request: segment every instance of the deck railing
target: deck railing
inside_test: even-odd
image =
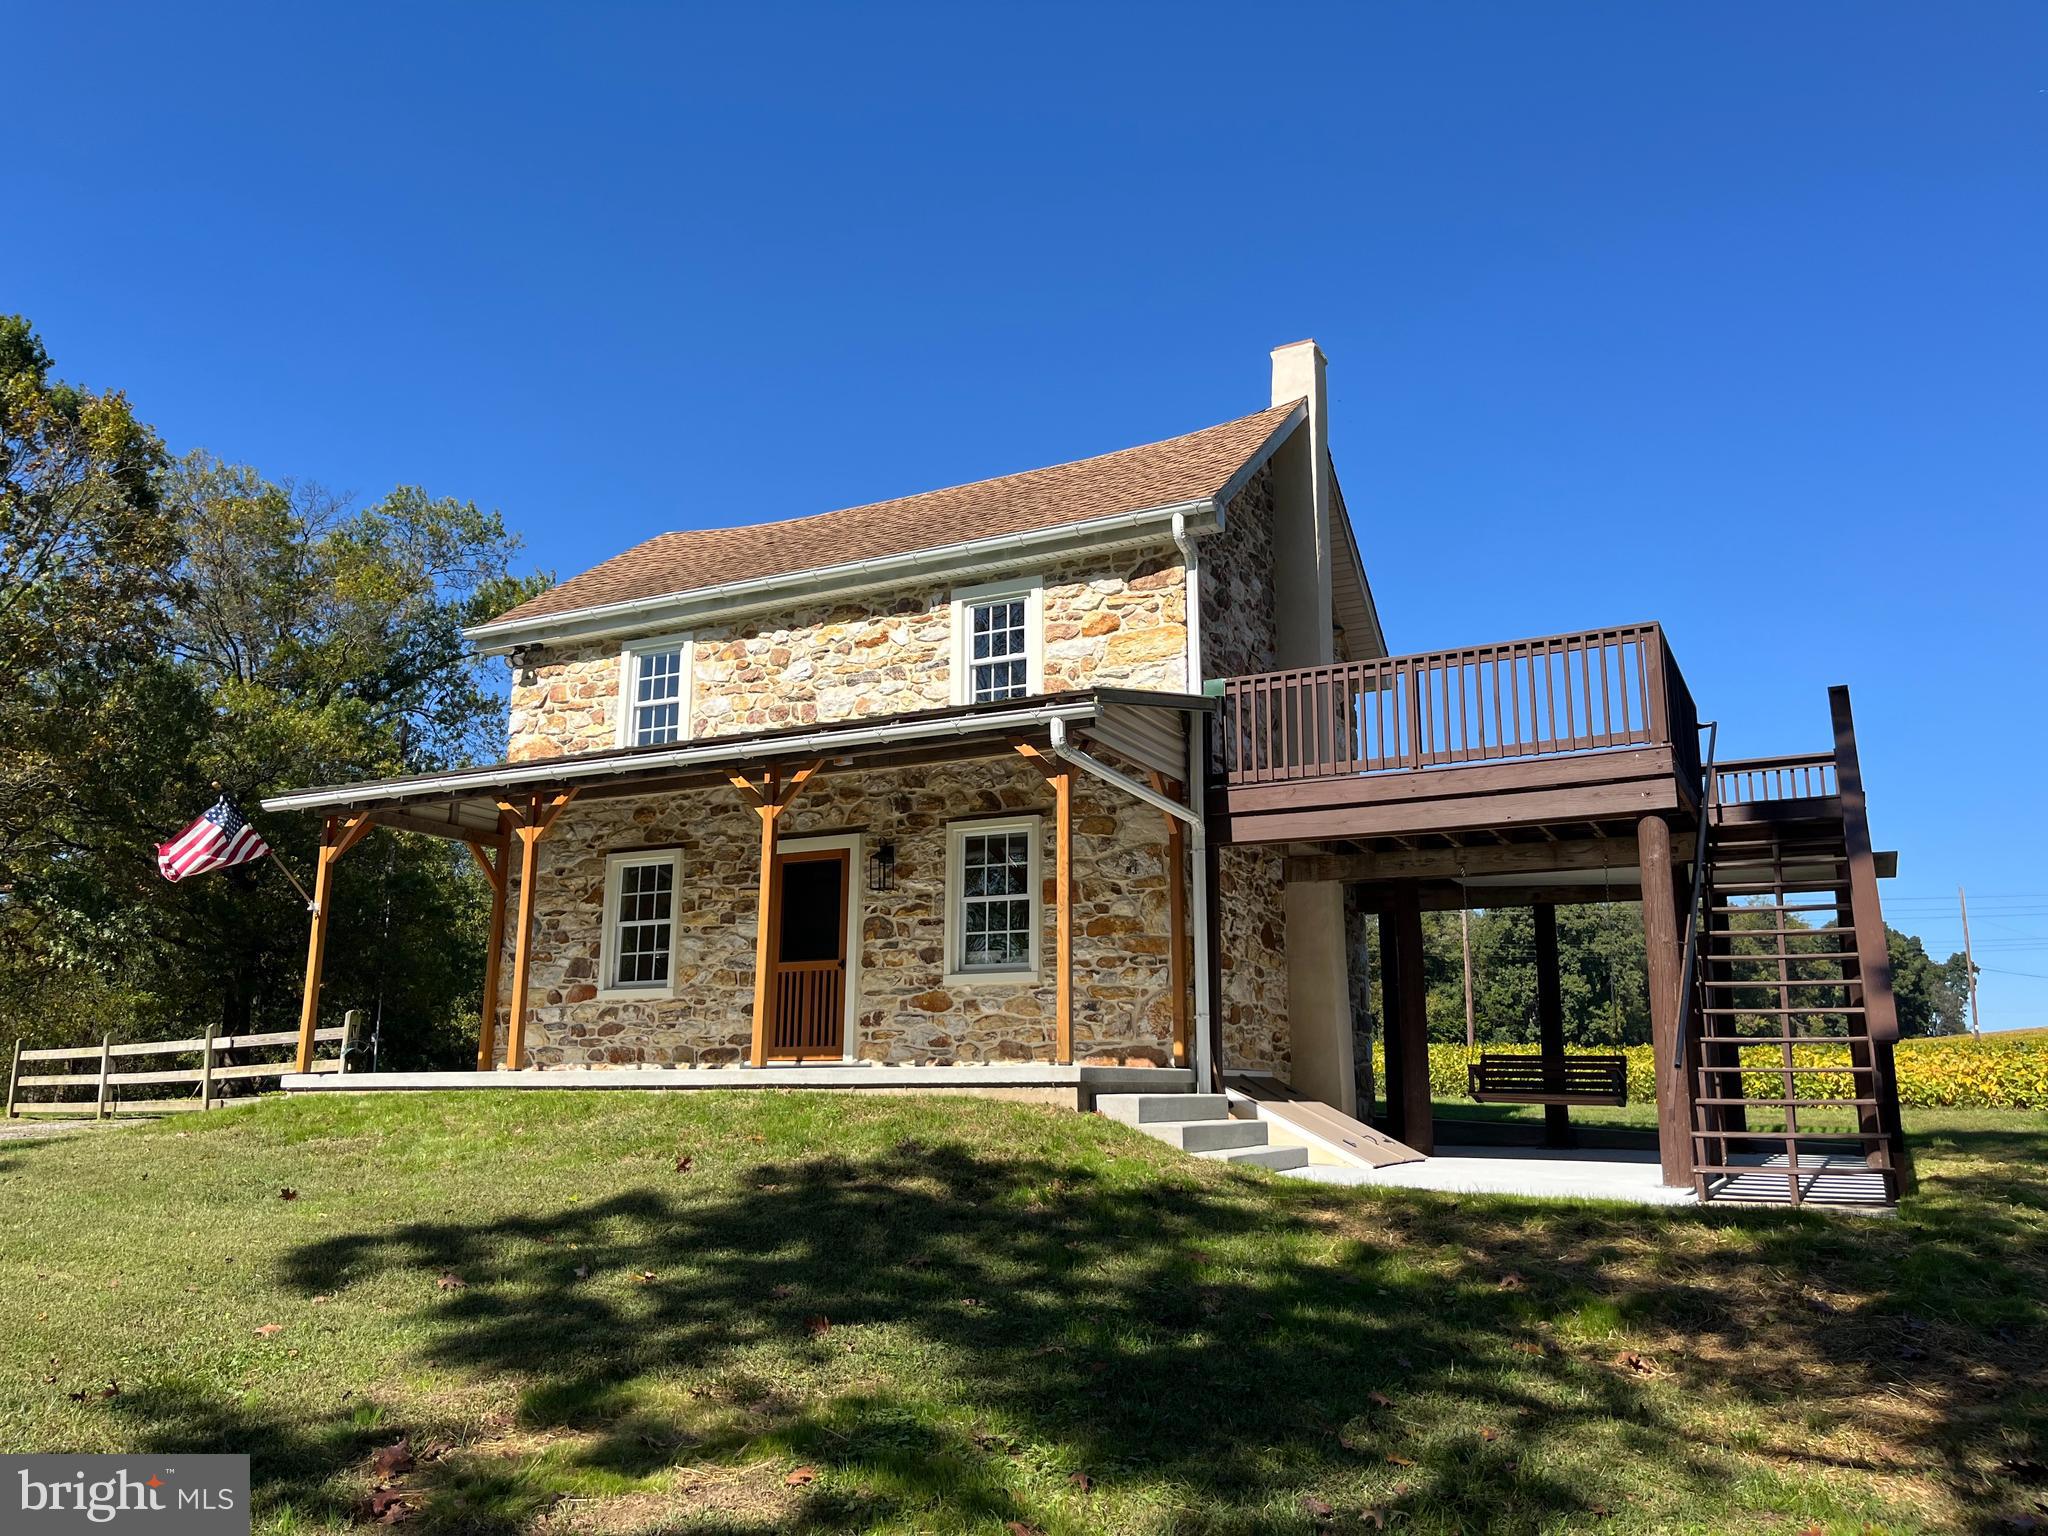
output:
[[[1716,803],[1723,806],[1836,796],[1838,791],[1833,754],[1798,754],[1737,760],[1723,764],[1717,772]]]
[[[1657,624],[1644,624],[1444,651],[1228,678],[1223,685],[1220,731],[1227,783],[1245,785],[1512,760],[1631,747],[1669,745],[1679,754],[1679,771],[1691,779],[1699,774],[1696,709]]]

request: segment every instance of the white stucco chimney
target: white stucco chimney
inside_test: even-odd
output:
[[[1332,499],[1328,442],[1327,361],[1316,341],[1309,339],[1277,347],[1272,352],[1272,405],[1306,400],[1305,438],[1296,436],[1305,452],[1289,456],[1299,467],[1299,494],[1307,503],[1293,548],[1282,554],[1282,563],[1295,565],[1293,572],[1280,575],[1281,584],[1294,590],[1284,593],[1283,615],[1297,598],[1289,633],[1282,636],[1283,666],[1323,665],[1334,659]]]

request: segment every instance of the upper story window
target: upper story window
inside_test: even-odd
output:
[[[1042,582],[1033,578],[958,589],[952,595],[955,702],[964,704],[1019,698],[1043,691],[1041,647],[1042,621]]]
[[[673,636],[630,643],[622,653],[620,667],[619,746],[643,746],[673,743],[689,737],[692,647],[688,636]]]

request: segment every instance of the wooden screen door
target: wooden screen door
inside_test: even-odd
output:
[[[843,1056],[847,974],[846,927],[851,855],[843,848],[779,854],[776,861],[780,888],[773,981],[774,1008],[768,1036],[768,1057],[781,1059]]]

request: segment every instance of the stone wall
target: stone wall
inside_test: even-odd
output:
[[[1219,850],[1219,953],[1222,974],[1219,1007],[1225,1067],[1269,1070],[1286,1080],[1291,1074],[1291,1035],[1287,1011],[1288,981],[1283,900],[1283,854],[1277,847],[1227,846]]]
[[[1052,791],[1033,769],[1005,761],[820,775],[801,791],[782,820],[784,838],[857,830],[896,846],[895,887],[872,893],[858,865],[853,879],[862,911],[857,1056],[895,1063],[1054,1059]],[[758,820],[734,791],[709,790],[572,805],[541,847],[527,1044],[535,1065],[720,1064],[743,1060],[750,1041],[758,863]],[[1087,776],[1077,776],[1074,794],[1074,1059],[1158,1065],[1169,1061],[1172,1023],[1163,817]],[[1042,813],[1041,982],[945,985],[943,905],[947,825],[957,819]],[[680,848],[683,858],[676,902],[676,985],[673,999],[619,1000],[598,997],[606,855],[638,848]]]
[[[1204,540],[1200,549],[1203,669],[1209,679],[1267,671],[1277,667],[1277,620],[1274,578],[1276,508],[1273,476],[1269,466],[1260,469],[1226,509],[1223,531]]]
[[[893,594],[823,603],[695,629],[691,684],[692,738],[753,732],[945,707],[952,703],[951,583],[934,583]],[[1046,692],[1113,686],[1181,691],[1185,683],[1185,583],[1177,552],[1170,545],[1150,551],[1113,552],[1055,565],[1044,571],[1042,649]],[[621,647],[607,643],[551,650],[528,679],[515,676],[510,708],[510,758],[522,761],[613,747],[616,740]]]

